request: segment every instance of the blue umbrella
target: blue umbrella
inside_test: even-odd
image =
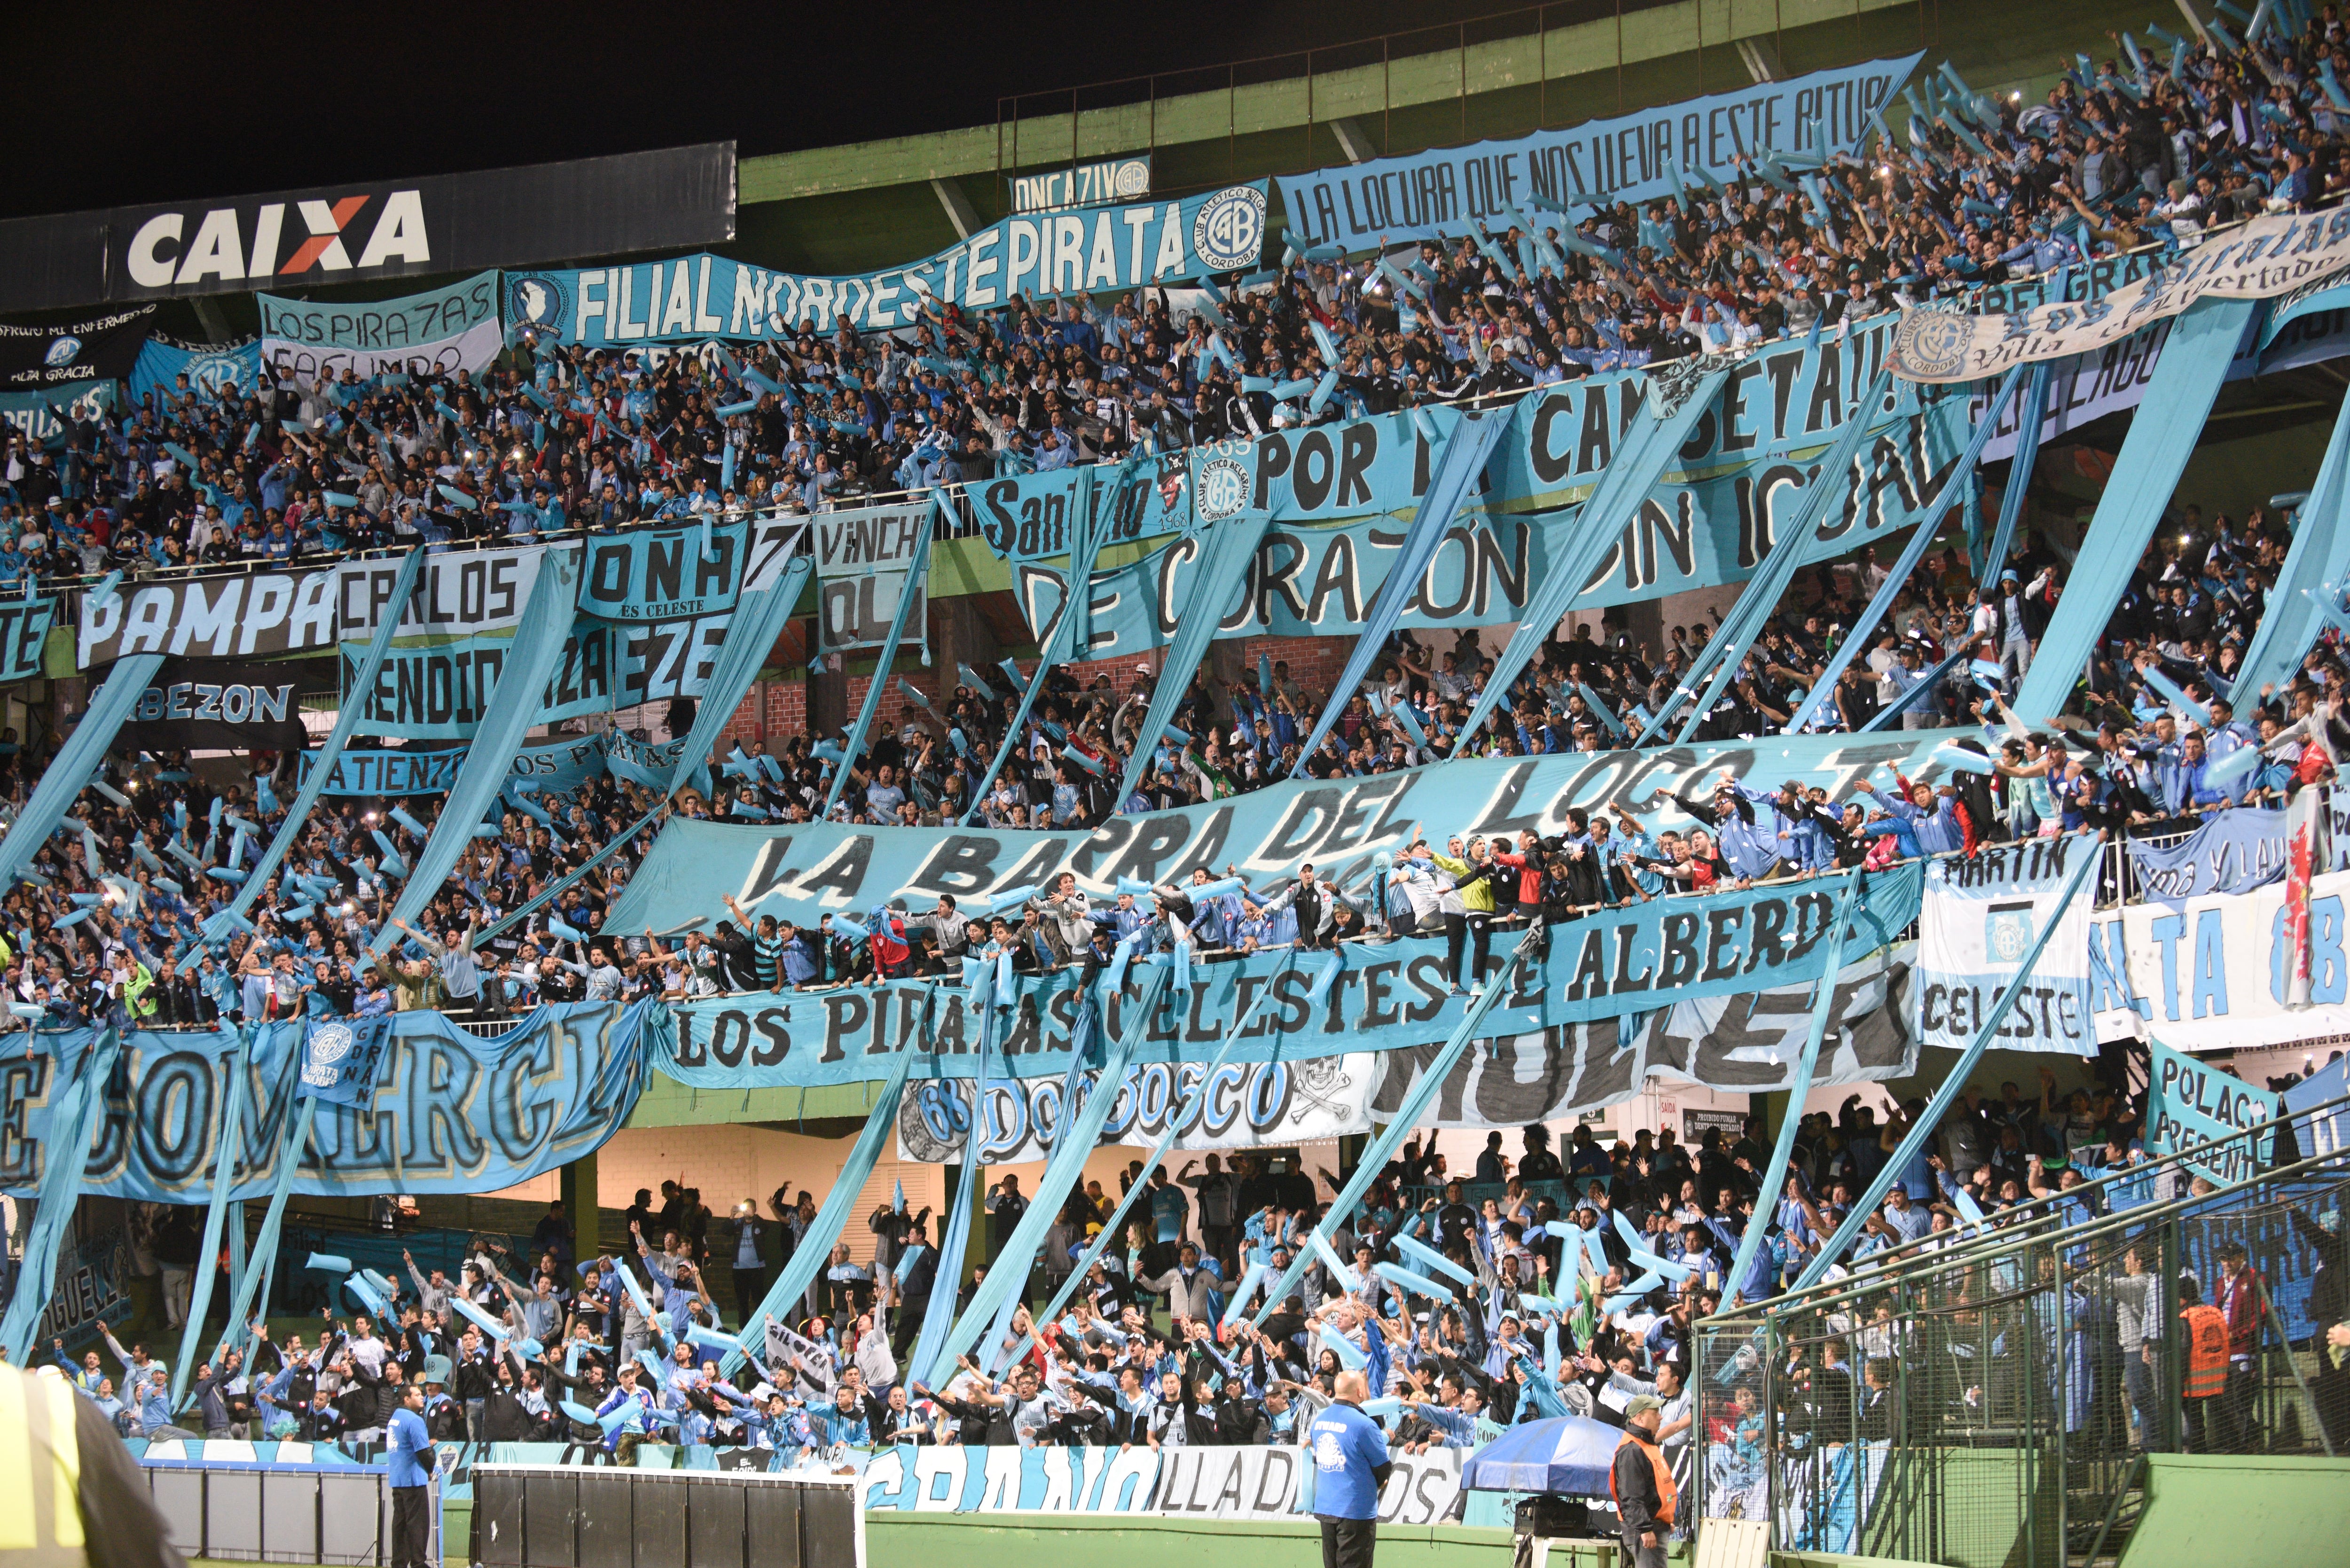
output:
[[[1624,1437],[1620,1429],[1589,1418],[1569,1416],[1538,1420],[1513,1427],[1502,1437],[1472,1453],[1463,1464],[1461,1483],[1463,1489],[1588,1496],[1607,1496],[1614,1455]]]

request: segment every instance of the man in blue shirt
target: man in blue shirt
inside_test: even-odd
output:
[[[400,1391],[400,1407],[392,1413],[386,1430],[386,1456],[393,1502],[393,1533],[391,1568],[426,1568],[430,1541],[428,1507],[433,1463],[432,1441],[422,1416],[424,1391],[421,1384],[411,1384]]]
[[[1359,1407],[1368,1395],[1368,1383],[1361,1371],[1339,1372],[1335,1383],[1335,1401],[1312,1423],[1307,1438],[1315,1462],[1315,1512],[1321,1524],[1324,1568],[1372,1568],[1380,1493],[1392,1469],[1383,1432]]]

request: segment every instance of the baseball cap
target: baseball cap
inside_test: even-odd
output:
[[[1643,1395],[1635,1397],[1628,1401],[1623,1413],[1627,1422],[1630,1418],[1645,1412],[1663,1410],[1663,1402],[1656,1397]]]

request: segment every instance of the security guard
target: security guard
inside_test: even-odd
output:
[[[1610,1474],[1610,1492],[1619,1511],[1622,1545],[1627,1561],[1636,1568],[1665,1568],[1664,1537],[1670,1532],[1676,1516],[1677,1489],[1669,1467],[1657,1443],[1662,1411],[1661,1402],[1650,1396],[1631,1398],[1625,1411],[1625,1437],[1615,1454]]]
[[[51,1366],[28,1374],[0,1365],[0,1566],[19,1568],[185,1568],[138,1467],[98,1404],[81,1396]]]
[[[2230,1364],[2230,1333],[2227,1317],[2220,1309],[2202,1301],[2199,1283],[2192,1273],[2181,1272],[2178,1298],[2185,1303],[2178,1315],[2184,1323],[2187,1340],[2187,1369],[2181,1392],[2184,1436],[2189,1452],[2213,1452],[2220,1446],[2216,1402],[2224,1397]]]

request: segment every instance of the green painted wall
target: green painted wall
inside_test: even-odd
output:
[[[993,1515],[932,1513],[867,1513],[868,1557],[871,1568],[1097,1568],[1112,1559],[1158,1563],[1211,1560],[1218,1568],[1296,1568],[1318,1560],[1318,1527],[1311,1521],[1217,1521],[1139,1515]],[[1513,1542],[1509,1531],[1450,1526],[1384,1528],[1378,1534],[1378,1559],[1385,1568],[1411,1563],[1425,1568],[1511,1568]],[[1555,1551],[1550,1560],[1563,1568],[1600,1568],[1596,1550],[1565,1564]]]
[[[1159,99],[1154,113],[1148,102],[1069,114],[741,160],[739,239],[725,250],[743,258],[793,270],[857,271],[910,261],[951,244],[956,234],[929,182],[951,181],[983,223],[1003,215],[1008,196],[1000,172],[1066,162],[1071,156],[1152,150],[1157,189],[1176,192],[1345,162],[1329,122],[1346,117],[1381,155],[1513,136],[1742,87],[1752,79],[1735,47],[1749,37],[1773,46],[1788,75],[1924,49],[1930,66],[1947,58],[1977,90],[2043,96],[2072,53],[2109,54],[2107,34],[2157,20],[2176,32],[2184,22],[2163,0],[1684,0],[1679,4],[1495,40],[1362,66],[1367,51],[1325,51],[1317,74]]]
[[[2121,1557],[2121,1568],[2213,1568],[2213,1564],[2272,1565],[2276,1568],[2318,1568],[2350,1562],[2350,1459],[2167,1455],[2150,1457],[2147,1480],[2147,1505]]]

